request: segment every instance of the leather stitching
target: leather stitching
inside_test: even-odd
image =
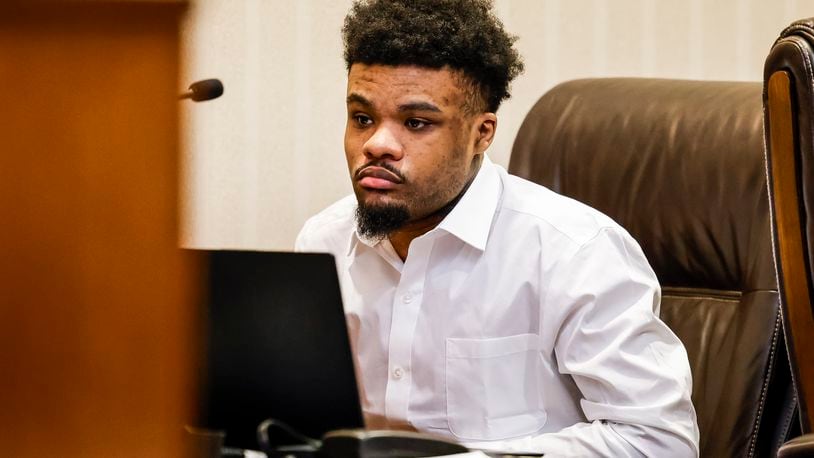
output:
[[[788,434],[790,430],[790,425],[795,413],[795,408],[797,401],[796,394],[792,394],[792,401],[786,409],[786,412],[783,418],[782,425],[781,434],[778,435],[778,443],[775,444],[775,449],[779,449],[788,438]]]
[[[798,40],[791,40],[792,43],[798,50],[803,57],[807,75],[812,75],[812,69],[811,60],[809,54],[805,51],[801,45]],[[814,78],[809,78],[812,91],[814,93]]]
[[[769,358],[768,366],[764,375],[757,415],[753,424],[753,429],[751,436],[748,457],[754,457],[759,427],[762,417],[768,392],[768,387],[773,370],[776,353],[778,338],[781,326],[781,318],[779,312],[776,316],[775,324]]]

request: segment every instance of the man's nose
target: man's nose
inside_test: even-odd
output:
[[[374,158],[380,158],[389,157],[393,160],[400,160],[403,155],[403,147],[399,139],[397,134],[392,126],[380,125],[369,139],[364,143],[364,151],[365,155]]]

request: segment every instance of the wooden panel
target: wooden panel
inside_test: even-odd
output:
[[[791,87],[788,72],[778,71],[770,77],[768,85],[768,98],[769,132],[773,203],[778,253],[780,262],[781,288],[789,342],[796,365],[797,386],[804,432],[811,432],[810,415],[814,413],[814,350],[814,320],[808,280],[809,276],[806,266],[800,213],[801,205],[798,185],[791,100]]]
[[[199,277],[197,262],[177,249],[178,104],[176,97],[179,5],[145,2],[49,4],[41,2],[12,8],[0,6],[0,233],[0,449],[4,456],[182,456],[183,425],[192,414],[196,354],[195,304]]]

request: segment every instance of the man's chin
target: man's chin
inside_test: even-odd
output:
[[[369,238],[384,238],[399,229],[410,220],[410,213],[408,207],[402,203],[398,202],[389,203],[385,202],[378,202],[370,203],[368,199],[359,201],[356,213],[357,230],[360,234]]]

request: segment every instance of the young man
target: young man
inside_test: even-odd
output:
[[[297,240],[298,251],[327,251],[336,255],[360,382],[363,407],[368,428],[409,428],[446,435],[468,445],[542,452],[552,456],[697,456],[698,431],[691,399],[691,377],[686,352],[678,339],[657,317],[661,289],[637,243],[616,223],[593,209],[508,174],[484,155],[495,135],[498,105],[508,96],[508,83],[523,70],[521,60],[487,0],[371,0],[354,3],[343,28],[348,75],[345,150],[354,192],[307,221]]]

